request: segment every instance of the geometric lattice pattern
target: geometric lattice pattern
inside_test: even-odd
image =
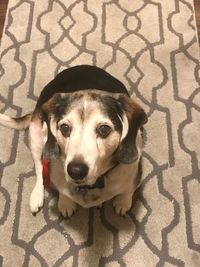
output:
[[[1,47],[0,84],[0,112],[15,116],[19,116],[32,110],[39,94],[45,84],[64,68],[81,64],[92,64],[103,68],[122,81],[147,112],[149,120],[145,127],[148,138],[143,156],[143,169],[142,184],[135,194],[133,207],[124,219],[117,216],[108,202],[99,210],[95,208],[89,209],[79,208],[75,215],[69,219],[60,218],[57,208],[57,192],[46,192],[44,209],[34,218],[29,210],[29,197],[34,184],[34,169],[28,145],[27,133],[20,132],[0,127],[0,266],[6,267],[17,266],[69,266],[144,267],[200,266],[200,106],[199,49],[192,0],[116,0],[44,0],[40,1],[26,0],[10,0]]]

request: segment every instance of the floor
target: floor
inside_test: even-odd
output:
[[[8,0],[1,0],[0,3],[0,40],[2,35],[4,22],[5,19],[7,6]],[[196,16],[198,31],[198,35],[200,40],[200,0],[194,0]]]

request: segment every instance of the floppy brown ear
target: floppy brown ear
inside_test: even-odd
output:
[[[51,131],[50,124],[50,113],[52,113],[52,109],[55,101],[55,98],[52,97],[51,99],[44,104],[43,104],[41,112],[42,120],[46,122],[47,126],[47,140],[44,147],[43,152],[43,157],[46,159],[53,159],[57,158],[60,154],[60,148],[56,140]]]
[[[49,125],[48,127],[47,140],[44,147],[43,152],[43,157],[46,159],[51,160],[49,159],[54,159],[60,156],[60,148],[55,138],[51,132]]]
[[[138,151],[136,145],[136,139],[138,131],[147,121],[147,116],[143,109],[133,100],[127,96],[120,96],[119,101],[121,105],[122,110],[124,111],[127,117],[128,121],[128,131],[126,135],[122,141],[121,142],[116,152],[116,156],[118,161],[121,163],[125,164],[129,164],[137,160],[138,158]]]

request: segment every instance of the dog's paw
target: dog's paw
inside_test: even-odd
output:
[[[31,212],[35,215],[38,211],[39,212],[43,205],[44,201],[44,189],[43,187],[39,188],[40,187],[35,187],[32,192],[31,195],[30,200],[30,204],[29,202]]]
[[[58,208],[63,217],[71,217],[75,212],[77,208],[77,207],[76,203],[67,197],[62,195],[63,196],[59,196],[58,204]]]
[[[124,216],[125,215],[127,211],[129,211],[132,205],[132,198],[124,196],[117,196],[114,201],[113,204],[115,211],[118,215]]]

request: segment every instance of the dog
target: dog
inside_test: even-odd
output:
[[[102,69],[94,66],[82,65],[66,69],[60,73],[49,83],[43,89],[39,97],[33,112],[20,118],[13,118],[0,113],[0,123],[5,126],[21,130],[29,128],[30,148],[35,166],[36,182],[30,197],[30,210],[34,215],[42,208],[44,200],[43,170],[42,159],[48,159],[51,164],[50,172],[51,182],[59,192],[58,209],[64,217],[70,217],[76,210],[78,204],[85,208],[100,206],[106,201],[113,199],[113,205],[116,213],[123,216],[131,208],[133,195],[139,181],[142,150],[144,145],[142,131],[143,126],[147,121],[147,116],[145,112],[135,100],[130,97],[126,88],[120,81]]]

